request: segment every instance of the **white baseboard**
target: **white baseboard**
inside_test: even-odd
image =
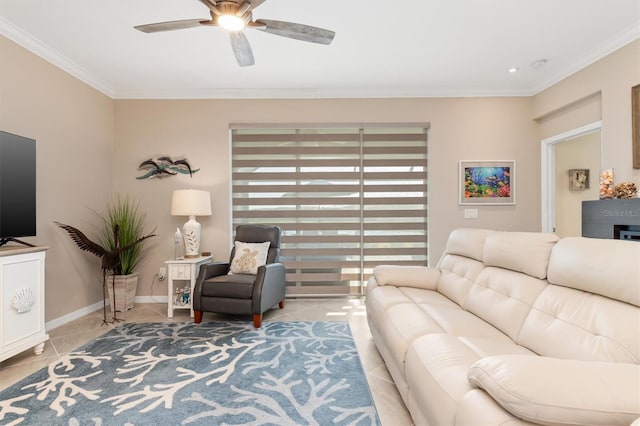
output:
[[[135,303],[147,304],[150,303],[168,303],[168,296],[136,296],[135,299]]]
[[[87,315],[96,311],[103,308],[103,302],[101,301],[91,305],[80,309],[68,314],[45,323],[45,330],[49,331],[58,327]]]
[[[45,329],[47,332],[51,330],[83,317],[98,310],[103,308],[103,302],[101,301],[91,305],[80,309],[45,323]],[[136,296],[135,303],[145,304],[152,303],[168,303],[168,296]]]

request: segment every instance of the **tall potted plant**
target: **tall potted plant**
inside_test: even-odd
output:
[[[116,246],[114,229],[117,225],[119,229],[118,237],[120,247],[126,247],[143,237],[146,213],[141,207],[139,202],[131,197],[115,193],[107,209],[107,213],[102,216],[103,224],[99,238],[102,246],[114,250]],[[115,306],[114,310],[122,312],[133,308],[136,294],[138,279],[138,274],[135,269],[148,250],[144,245],[144,241],[120,252],[120,263],[113,269],[113,277],[109,276],[107,283],[115,282],[115,286],[107,285],[109,292],[109,303],[113,305],[114,295],[115,290]]]

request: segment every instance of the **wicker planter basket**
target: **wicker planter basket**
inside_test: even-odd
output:
[[[133,308],[135,299],[138,279],[138,272],[127,275],[115,275],[115,286],[111,285],[113,284],[113,275],[107,275],[108,301],[110,307],[113,303],[113,288],[115,287],[115,312],[122,312],[127,311]]]

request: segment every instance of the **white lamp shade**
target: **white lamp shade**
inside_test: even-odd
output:
[[[208,191],[188,189],[186,190],[173,190],[171,209],[171,215],[180,216],[208,216],[212,214],[211,201],[210,193]]]

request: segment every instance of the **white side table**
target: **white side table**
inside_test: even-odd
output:
[[[168,310],[167,314],[169,318],[172,318],[175,309],[189,309],[191,318],[194,316],[192,300],[195,283],[198,275],[200,265],[211,261],[214,258],[211,256],[204,256],[196,258],[188,258],[164,261],[168,266]],[[185,304],[177,304],[173,302],[176,295],[174,285],[174,281],[189,281],[191,291],[189,297],[189,302]]]

